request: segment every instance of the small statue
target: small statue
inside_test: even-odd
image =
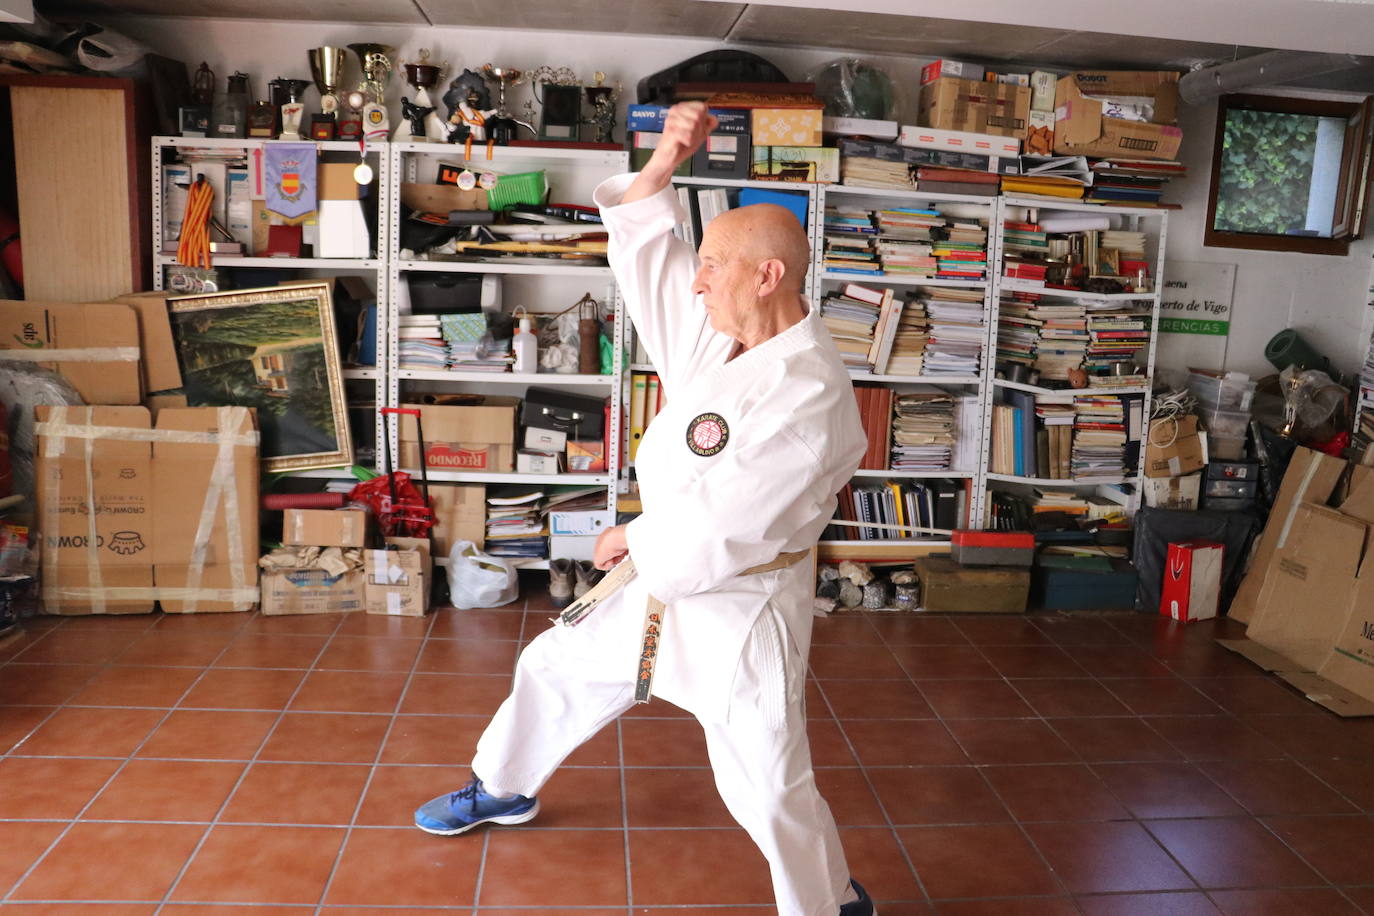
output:
[[[401,101],[401,107],[403,119],[409,122],[410,135],[412,140],[425,140],[425,119],[436,110],[433,106],[428,107],[410,102],[408,97],[402,96]]]

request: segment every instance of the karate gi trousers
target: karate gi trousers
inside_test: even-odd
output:
[[[717,723],[691,709],[690,700],[677,701],[702,722],[717,788],[731,814],[748,833],[768,860],[779,916],[836,916],[849,887],[849,873],[830,808],[817,790],[812,771],[804,705],[805,665],[779,613],[766,606],[752,630],[735,680],[728,720]],[[633,705],[634,676],[644,609],[633,600],[638,593],[628,589],[606,600],[576,628],[553,627],[537,636],[519,657],[514,686],[479,741],[472,769],[493,794],[535,796],[561,762],[574,750]],[[778,658],[785,658],[784,672],[778,672]]]

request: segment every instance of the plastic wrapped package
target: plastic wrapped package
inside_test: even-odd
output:
[[[5,410],[14,493],[24,496],[32,507],[35,496],[34,461],[36,444],[34,430],[34,408],[39,405],[54,406],[78,406],[84,403],[77,391],[66,379],[54,372],[26,363],[0,360],[0,400]]]
[[[815,83],[817,96],[825,101],[825,116],[881,120],[891,120],[897,108],[897,96],[891,79],[888,74],[859,59],[841,58],[826,63],[809,76],[809,80]]]

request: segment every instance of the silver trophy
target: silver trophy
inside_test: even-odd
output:
[[[498,98],[495,116],[487,125],[490,136],[500,145],[516,138],[516,126],[525,128],[532,134],[536,133],[535,129],[529,122],[517,120],[506,105],[506,89],[521,84],[528,78],[524,72],[518,69],[497,67],[487,62],[481,69],[481,74],[484,79],[498,85]]]

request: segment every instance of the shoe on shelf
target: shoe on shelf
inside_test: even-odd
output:
[[[432,834],[448,836],[462,833],[484,823],[512,825],[528,822],[539,813],[538,799],[519,795],[508,798],[497,798],[486,792],[481,781],[474,774],[473,779],[458,791],[436,797],[415,811],[415,823],[420,829]]]
[[[560,609],[567,607],[574,599],[574,578],[575,560],[561,558],[550,560],[549,569],[550,574],[549,591],[551,601],[554,607]]]
[[[860,884],[851,878],[851,885],[859,896],[858,900],[841,906],[839,916],[877,916],[877,910],[868,894]]]
[[[604,571],[598,569],[589,561],[577,561],[574,566],[574,575],[573,596],[578,599],[587,591],[598,583],[605,575]]]

